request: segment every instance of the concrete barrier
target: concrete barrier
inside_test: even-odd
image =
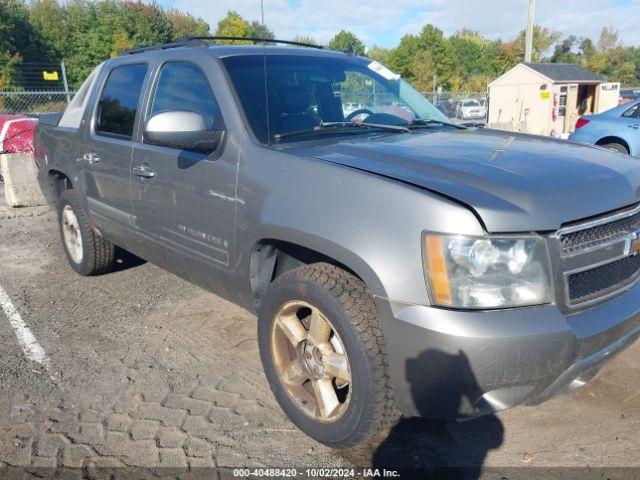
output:
[[[4,183],[5,197],[7,205],[14,207],[25,207],[43,205],[46,203],[45,199],[40,189],[37,179],[37,169],[34,158],[33,153],[25,153],[21,154],[0,154],[0,167],[3,173],[4,179]]]

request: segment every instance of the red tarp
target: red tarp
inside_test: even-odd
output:
[[[34,150],[34,137],[35,127],[37,123],[37,119],[18,115],[0,114],[0,153],[32,153]]]

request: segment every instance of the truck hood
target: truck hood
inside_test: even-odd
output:
[[[598,148],[548,138],[484,129],[415,131],[411,134],[381,136],[374,139],[360,137],[330,144],[289,146],[294,153],[378,174],[433,191],[467,205],[479,216],[488,232],[556,231],[562,224],[597,215],[636,203],[640,194],[640,160]]]

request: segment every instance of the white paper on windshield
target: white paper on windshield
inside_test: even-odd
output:
[[[380,63],[376,61],[372,61],[372,62],[368,64],[368,68],[382,76],[386,79],[392,81],[397,81],[400,79],[400,75],[393,72],[389,69]]]

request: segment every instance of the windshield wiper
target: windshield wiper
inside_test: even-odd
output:
[[[437,125],[450,126],[459,129],[466,129],[466,126],[457,124],[441,120],[433,119],[415,119],[407,123],[407,127],[425,126],[432,125]]]
[[[398,125],[376,124],[364,122],[360,123],[345,121],[338,121],[336,122],[323,122],[313,128],[278,134],[274,134],[274,139],[278,141],[285,138],[302,135],[331,132],[345,128],[349,129],[354,128],[358,128],[381,129],[401,133],[406,133],[411,131],[406,126]]]

